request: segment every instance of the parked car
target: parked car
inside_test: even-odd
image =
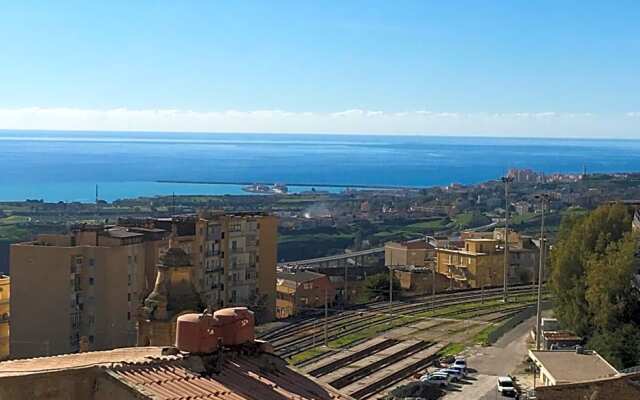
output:
[[[517,392],[514,385],[512,378],[507,376],[497,377],[497,392],[505,396],[516,396]]]
[[[459,367],[464,369],[465,372],[467,369],[467,364],[465,359],[463,358],[456,358],[456,359],[452,365],[449,367]]]
[[[424,383],[438,385],[444,387],[448,386],[451,380],[448,374],[441,373],[432,373],[423,376],[420,380]]]
[[[436,372],[440,373],[444,373],[450,376],[452,381],[456,382],[463,378],[464,376],[460,370],[459,369],[449,368],[443,368],[445,369],[440,369]]]
[[[459,371],[462,377],[466,377],[467,376],[467,372],[466,368],[458,366],[452,366],[448,368],[454,370]]]

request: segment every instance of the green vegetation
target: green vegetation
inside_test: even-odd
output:
[[[491,220],[480,212],[478,211],[469,211],[457,215],[454,219],[455,223],[458,227],[462,229],[480,226],[490,224]]]
[[[28,222],[30,219],[29,217],[16,215],[12,215],[2,218],[0,218],[0,225],[2,225],[15,224]]]
[[[588,347],[596,350],[619,369],[640,364],[640,294],[633,285],[636,263],[637,236],[631,233],[631,212],[626,206],[618,205],[602,206],[585,216],[573,215],[566,217],[561,225],[556,246],[552,256],[551,287],[556,299],[555,312],[562,324],[588,340]]]
[[[315,357],[319,356],[326,353],[328,353],[332,350],[322,347],[316,347],[297,354],[291,357],[290,364],[297,365]]]
[[[365,293],[369,300],[373,300],[377,298],[380,298],[388,300],[389,298],[389,288],[390,284],[389,279],[389,273],[380,273],[368,277],[365,283]],[[400,283],[394,275],[392,284],[393,286],[393,291],[400,294]]]
[[[492,332],[496,330],[499,326],[499,324],[491,324],[484,328],[474,336],[473,341],[474,343],[479,344],[483,346],[487,346],[490,344],[489,341],[489,337]]]
[[[31,232],[26,229],[18,227],[15,225],[0,225],[0,240],[5,240],[9,242],[17,242],[22,241],[29,240],[31,236]]]
[[[450,343],[444,347],[440,352],[441,356],[446,356],[455,355],[459,353],[464,350],[465,346],[465,344],[461,343]]]

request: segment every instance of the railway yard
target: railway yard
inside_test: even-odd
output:
[[[535,298],[532,286],[511,287],[509,303],[502,302],[502,288],[440,294],[433,297],[415,298],[408,302],[378,302],[325,316],[320,315],[288,325],[278,327],[262,333],[259,338],[271,342],[276,353],[309,375],[359,400],[384,398],[394,388],[413,381],[435,364],[441,356],[459,353],[466,347],[486,342],[490,332],[500,326],[502,322],[531,306]]]

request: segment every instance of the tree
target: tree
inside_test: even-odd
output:
[[[381,273],[368,277],[365,283],[365,289],[367,297],[370,300],[378,299],[381,298],[387,300],[389,299],[389,273]],[[393,286],[394,298],[399,297],[401,286],[398,280],[394,275],[393,282]]]
[[[626,207],[619,204],[602,206],[585,216],[572,216],[563,221],[552,257],[550,287],[555,296],[555,313],[562,324],[587,339],[588,346],[596,350],[619,369],[640,364],[640,293],[633,284],[637,266],[638,237],[631,232],[631,211]]]
[[[551,258],[551,287],[556,299],[555,308],[556,316],[570,329],[583,336],[589,335],[595,328],[591,322],[589,306],[586,297],[588,264],[592,262],[592,270],[596,259],[605,254],[608,246],[621,240],[631,229],[631,214],[626,206],[618,205],[603,206],[585,216],[571,216],[563,220],[558,236],[557,242]]]

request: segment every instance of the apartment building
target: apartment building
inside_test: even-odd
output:
[[[325,307],[325,300],[328,306],[333,305],[336,295],[336,289],[326,275],[308,271],[297,271],[293,273],[287,272],[277,272],[277,301],[276,299],[277,318],[287,318],[307,309],[319,309]]]
[[[498,247],[499,241],[494,239],[482,238],[477,239],[466,239],[464,243],[464,248],[458,249],[439,248],[437,251],[437,271],[449,278],[453,287],[470,287],[477,288],[485,286],[497,286],[503,283],[503,253]]]
[[[504,259],[504,229],[497,229],[492,232],[462,232],[462,238],[464,242],[460,245],[437,249],[437,271],[445,275],[450,279],[452,287],[467,287],[498,286],[503,284]],[[509,243],[508,278],[510,284],[516,284],[533,282],[536,278],[536,273],[539,261],[539,249],[531,238],[510,230],[508,235]]]
[[[10,278],[5,275],[0,275],[0,360],[8,358],[9,354],[10,324],[9,320],[10,318],[10,307],[9,303],[10,299]]]
[[[194,284],[204,304],[215,310],[223,307],[246,306],[255,311],[257,320],[261,322],[275,319],[276,297],[277,226],[277,217],[261,213],[242,213],[202,212],[201,214],[143,221],[121,221],[121,224],[137,224],[173,232],[176,245],[190,255],[193,268]]]
[[[158,250],[166,245],[167,232],[159,229],[131,228],[116,226],[93,226],[81,225],[73,228],[68,235],[41,235],[35,241],[15,244],[10,247],[12,293],[10,303],[12,313],[11,320],[10,352],[12,357],[18,358],[60,354],[85,350],[98,350],[135,345],[137,316],[140,303],[153,288],[153,282],[145,278],[150,275],[155,279]]]
[[[414,240],[397,242],[387,242],[384,247],[385,255],[385,266],[407,266],[426,267],[435,257],[435,248],[423,239],[418,239]]]

